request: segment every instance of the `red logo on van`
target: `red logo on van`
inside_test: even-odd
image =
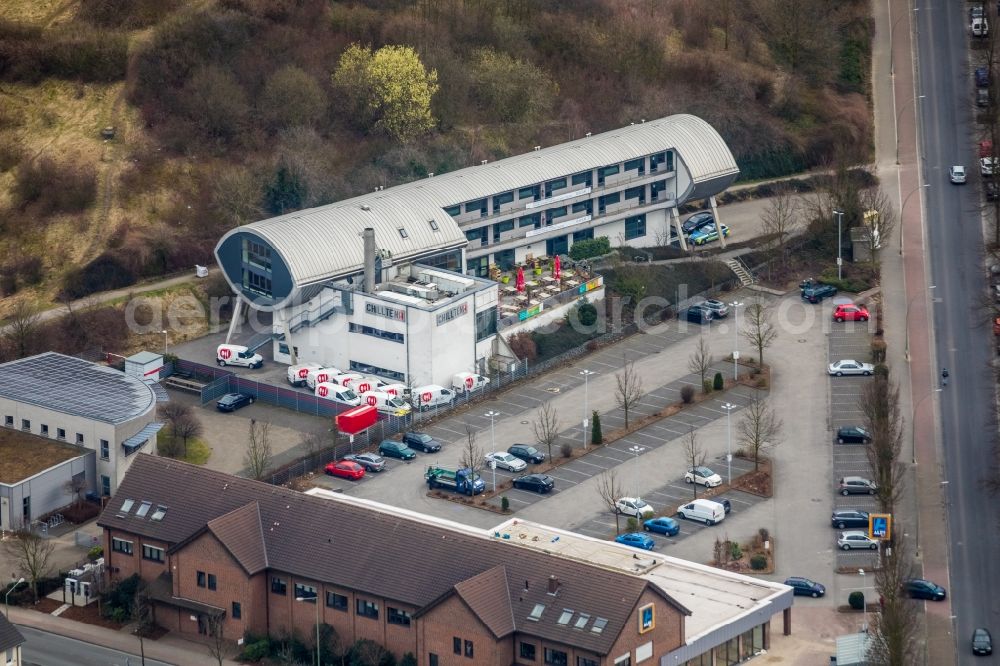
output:
[[[327,386],[322,386],[322,385],[318,387],[318,393],[321,397],[325,397],[328,395],[329,389]]]
[[[302,379],[306,378],[308,374],[308,369],[306,368],[300,368],[298,372],[298,376],[301,380]]]
[[[329,374],[327,373],[319,373],[316,375],[316,379],[317,383],[320,383],[329,381]]]
[[[364,393],[370,391],[372,387],[369,383],[360,383],[357,388],[358,393]]]
[[[349,377],[345,378],[341,381],[341,385],[348,387],[353,380],[353,378]]]
[[[219,356],[224,359],[228,359],[232,356],[232,352],[229,348],[224,348],[219,350]]]
[[[367,396],[367,401],[369,405],[374,406],[378,403],[377,402],[376,396],[372,395],[368,395],[370,396]]]
[[[393,388],[388,388],[390,389],[386,389],[386,393],[390,395],[395,396],[397,395],[397,390]]]
[[[430,392],[426,392],[421,395],[421,400],[423,403],[427,403],[431,401],[432,396]]]
[[[474,381],[472,377],[468,377],[465,381],[466,386],[471,389],[473,386]]]

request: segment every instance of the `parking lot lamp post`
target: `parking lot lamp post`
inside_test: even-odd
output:
[[[584,450],[586,451],[588,447],[588,440],[587,433],[589,421],[589,376],[597,373],[589,370],[590,369],[585,369],[579,372],[580,375],[584,376],[585,382],[585,396],[583,426],[583,438]]]
[[[837,217],[838,229],[838,254],[837,258],[838,276],[838,280],[842,280],[842,265],[843,261],[842,256],[842,225],[843,211],[834,209],[833,214]]]
[[[867,602],[864,598],[864,590],[867,589],[864,584],[866,580],[865,575],[867,574],[863,568],[859,568],[858,572],[862,577],[862,587],[861,589],[863,597],[863,620],[862,631],[866,633],[868,628],[867,621]]]
[[[22,577],[14,583],[8,591],[5,596],[5,615],[9,620],[9,597],[12,592],[20,585],[25,582],[25,578]]]
[[[739,331],[738,308],[744,305],[742,302],[734,301],[728,304],[734,309],[734,351],[733,355],[734,365],[734,381],[738,381],[738,366],[739,352],[738,348],[739,336]]]
[[[168,333],[165,329],[160,332],[164,335],[164,356],[166,356],[168,351],[168,341],[167,337]]]
[[[635,468],[636,466],[635,485],[635,498],[639,500],[639,489],[638,458],[641,453],[645,451],[645,447],[636,445],[629,447],[628,451],[634,455],[636,461]]]
[[[294,601],[303,602],[311,602],[315,603],[316,609],[316,666],[321,666],[320,643],[320,628],[319,605],[319,601],[318,590],[311,595],[307,596],[296,596]]]
[[[732,452],[731,447],[732,443],[731,422],[731,411],[737,407],[730,403],[726,403],[721,406],[727,413],[727,466],[727,485],[731,485],[731,470]]]
[[[491,450],[495,452],[496,450],[495,444],[494,427],[494,418],[500,416],[500,413],[493,410],[491,410],[483,416],[490,418],[491,428]]]

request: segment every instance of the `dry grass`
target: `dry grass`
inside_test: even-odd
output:
[[[15,483],[57,464],[81,455],[80,449],[68,444],[46,439],[42,437],[7,429],[0,429],[0,483]]]

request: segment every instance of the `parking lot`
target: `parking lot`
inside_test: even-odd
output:
[[[839,428],[847,426],[864,426],[864,416],[859,403],[864,387],[872,378],[854,376],[836,377],[830,376],[830,445],[833,449],[831,489],[834,493],[839,479],[846,476],[860,476],[868,479],[872,477],[865,446],[861,444],[838,444],[836,434]],[[830,363],[847,358],[869,363],[871,355],[871,337],[868,322],[845,322],[832,325],[828,339]],[[844,551],[837,549],[837,569],[872,568],[877,560],[875,552],[866,550]],[[836,494],[835,509],[857,509],[870,512],[877,510],[877,500],[871,495],[855,495],[843,496]],[[840,530],[831,527],[831,540],[835,547]]]

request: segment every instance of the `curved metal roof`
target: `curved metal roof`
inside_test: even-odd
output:
[[[235,233],[248,232],[258,235],[270,244],[286,263],[297,287],[363,268],[363,245],[359,236],[365,227],[375,228],[377,247],[390,251],[396,261],[433,249],[465,244],[465,237],[457,222],[442,209],[449,206],[540,183],[606,165],[611,165],[672,148],[689,175],[699,197],[716,193],[731,183],[739,172],[734,157],[718,132],[702,119],[691,115],[681,114],[621,128],[531,152],[370,193],[325,206],[292,213],[238,227],[221,238],[218,245]],[[398,229],[405,228],[408,238],[403,238]],[[439,229],[433,230],[429,221],[433,219]]]

